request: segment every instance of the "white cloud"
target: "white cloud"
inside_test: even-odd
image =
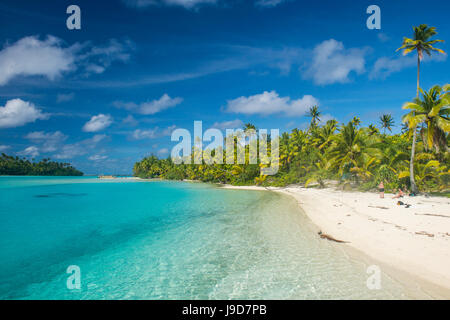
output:
[[[279,70],[282,75],[288,75],[293,65],[300,65],[311,54],[311,50],[294,47],[284,47],[280,48],[264,47],[256,47],[237,45],[217,45],[207,45],[208,51],[215,50],[213,56],[221,57],[217,59],[207,59],[205,56],[197,68],[189,70],[187,69],[181,70],[177,73],[167,74],[152,74],[142,77],[137,77],[133,79],[114,81],[109,80],[105,81],[98,80],[94,81],[85,81],[80,85],[86,85],[96,88],[121,88],[182,81],[203,77],[208,75],[236,70],[248,70],[252,68],[256,68],[263,73],[268,69],[274,69]],[[199,50],[202,51],[206,49],[201,46],[199,47],[194,46],[190,47],[176,47],[176,49],[181,55],[188,54],[193,54],[198,55]],[[133,103],[116,102],[123,107],[132,107],[137,105]]]
[[[288,116],[300,116],[305,114],[305,113],[311,106],[319,104],[318,100],[314,97],[310,95],[304,95],[301,99],[291,100],[290,97],[280,97],[276,91],[264,91],[263,93],[247,97],[243,96],[233,100],[228,100],[225,111],[228,112],[248,114],[254,114],[269,115],[271,114],[282,113]]]
[[[379,78],[384,79],[391,74],[399,71],[405,68],[410,67],[416,64],[416,57],[412,56],[406,57],[401,56],[397,58],[380,57],[382,58],[377,59],[369,75],[369,79],[374,79]]]
[[[65,94],[58,94],[57,97],[57,103],[67,102],[73,100],[75,95],[74,93],[69,93]]]
[[[24,156],[28,156],[35,157],[39,155],[39,149],[35,146],[31,146],[29,147],[28,147],[22,151],[17,153],[19,155]]]
[[[163,148],[159,150],[158,150],[157,154],[160,156],[164,156],[168,154],[169,154],[169,150],[167,148]]]
[[[104,160],[108,158],[108,156],[104,155],[93,155],[88,158],[88,159],[92,161],[97,161]]]
[[[2,152],[10,148],[10,146],[6,145],[0,145],[0,152]]]
[[[325,125],[327,121],[332,120],[336,120],[336,119],[333,115],[329,114],[324,114],[320,116],[320,123],[321,125]]]
[[[177,126],[173,125],[161,130],[158,126],[154,128],[145,130],[137,129],[132,133],[132,138],[136,140],[149,139],[153,139],[171,135],[172,131],[175,130],[176,127]]]
[[[417,55],[410,55],[408,56],[399,56],[394,58],[384,57],[377,59],[369,75],[369,79],[384,79],[393,73],[398,72],[404,69],[418,65],[417,64]],[[439,54],[431,57],[424,56],[423,62],[428,62],[433,61],[437,62],[444,61],[448,58],[446,54]]]
[[[103,134],[97,134],[92,137],[73,144],[68,144],[63,146],[58,153],[53,156],[57,159],[70,159],[75,157],[84,155],[90,151],[96,148],[99,143],[107,138],[107,136]]]
[[[157,137],[156,132],[157,134],[157,129],[151,129],[145,130],[137,129],[133,132],[132,137],[137,140],[148,139],[153,139]]]
[[[134,44],[130,41],[119,42],[118,40],[114,39],[110,39],[106,45],[100,46],[95,46],[91,47],[88,51],[82,53],[77,56],[77,61],[79,61],[79,64],[85,68],[87,74],[93,73],[98,74],[103,73],[113,62],[117,61],[122,62],[126,62],[130,59],[130,55],[129,51],[134,49]],[[79,46],[81,48],[88,47],[90,44],[84,44]]]
[[[43,152],[52,152],[56,151],[61,144],[67,139],[67,136],[62,133],[63,132],[58,131],[51,133],[52,132],[47,133],[42,131],[33,132],[26,134],[25,138],[35,143],[41,144],[40,150]]]
[[[83,126],[82,130],[86,132],[95,132],[100,131],[106,128],[112,124],[113,120],[111,116],[103,114],[99,114],[99,115],[94,116]]]
[[[79,144],[67,144],[69,145],[64,145],[60,151],[56,154],[53,156],[57,159],[70,159],[75,157],[78,156],[86,154],[86,150]]]
[[[386,34],[381,32],[377,34],[378,39],[382,42],[386,42],[390,40],[390,37]]]
[[[70,50],[65,49],[61,47],[61,41],[55,37],[49,36],[42,41],[32,35],[21,39],[11,45],[0,51],[0,85],[5,85],[8,81],[17,76],[22,75],[26,76],[33,75],[38,75],[45,76],[52,80],[57,77],[63,72],[68,71],[74,68],[75,58]]]
[[[343,43],[332,39],[322,42],[314,48],[312,62],[306,69],[302,76],[306,79],[313,79],[315,84],[324,85],[336,83],[342,83],[349,82],[349,74],[354,71],[358,74],[365,72],[365,56],[367,52],[367,49],[355,48],[345,49]]]
[[[195,8],[200,5],[207,4],[213,4],[217,3],[217,0],[122,0],[126,5],[133,8],[145,8],[151,6],[159,6],[164,5],[181,6],[187,9]]]
[[[282,3],[283,2],[285,2],[285,0],[258,0],[255,2],[255,6],[260,7],[267,8],[274,7]]]
[[[243,121],[242,121],[238,119],[235,120],[219,122],[215,122],[211,127],[212,128],[216,128],[221,130],[230,129],[240,128],[244,126],[244,125]]]
[[[124,124],[130,126],[137,126],[139,123],[139,121],[135,119],[132,115],[129,115],[123,119],[122,122]]]
[[[39,119],[48,119],[49,115],[44,113],[39,109],[36,108],[34,104],[24,101],[20,99],[13,99],[7,101],[4,107],[0,107],[0,128],[19,127],[31,122],[34,122]]]
[[[133,45],[130,41],[122,43],[114,39],[110,40],[105,46],[94,46],[88,42],[82,44],[76,43],[69,47],[64,47],[63,41],[53,36],[49,36],[44,40],[40,40],[39,37],[33,36],[25,37],[12,44],[6,46],[0,53],[0,86],[5,85],[11,80],[19,76],[42,76],[47,78],[53,80],[68,72],[83,68],[86,75],[93,73],[101,73],[115,61],[119,61],[126,62],[129,58],[129,52]]]
[[[139,104],[131,102],[124,102],[118,101],[114,102],[114,105],[119,108],[123,108],[132,111],[145,115],[152,115],[175,106],[181,103],[183,99],[179,97],[171,98],[168,94],[164,94],[161,98]]]
[[[179,97],[173,98],[172,98],[166,94],[164,94],[160,99],[145,103],[141,104],[139,110],[141,114],[147,115],[151,115],[157,113],[161,111],[175,106],[181,103],[183,99]]]
[[[94,146],[98,143],[102,141],[107,138],[107,135],[103,134],[96,134],[98,135],[94,135],[92,138],[88,139],[82,141],[82,143],[90,146]]]

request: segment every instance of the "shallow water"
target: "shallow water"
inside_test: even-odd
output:
[[[408,298],[402,285],[382,274],[382,290],[369,290],[366,285],[368,275],[364,264],[350,259],[326,241],[320,240],[311,228],[310,222],[299,209],[295,200],[287,196],[271,192],[220,189],[206,184],[171,182],[105,180],[83,177],[70,178],[40,177],[0,177],[0,299],[373,299]],[[66,272],[69,265],[78,265],[81,271],[81,289],[69,290],[66,283],[69,276]]]

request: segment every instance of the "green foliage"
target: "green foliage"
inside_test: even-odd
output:
[[[282,134],[279,147],[280,165],[278,173],[273,176],[262,176],[260,172],[261,165],[248,163],[248,152],[244,164],[187,164],[175,165],[170,159],[162,159],[152,156],[143,159],[134,165],[134,174],[139,177],[173,179],[177,180],[188,179],[210,182],[242,185],[283,186],[300,183],[310,187],[326,187],[328,180],[340,181],[342,187],[356,186],[362,190],[375,190],[380,181],[384,182],[386,190],[391,191],[403,187],[409,188],[409,160],[411,145],[411,135],[407,132],[399,134],[381,134],[375,126],[361,127],[357,117],[346,124],[339,124],[334,119],[321,126],[315,120],[307,132],[297,129]],[[418,185],[424,191],[444,191],[449,189],[450,170],[449,172],[450,154],[444,148],[428,150],[419,136],[417,144],[416,168]],[[449,141],[448,133],[444,132],[445,142]],[[317,109],[312,109],[314,115],[320,114]],[[254,128],[252,124],[247,124],[247,128]],[[224,150],[224,160],[226,157],[226,150]]]
[[[51,161],[47,158],[43,159],[39,162],[30,161],[24,158],[14,157],[2,153],[0,157],[0,175],[20,175],[43,176],[81,176],[84,174],[73,167],[68,163],[63,163]]]

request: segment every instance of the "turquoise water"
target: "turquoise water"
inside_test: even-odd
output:
[[[293,199],[276,193],[260,191],[227,190],[205,184],[172,182],[106,180],[84,177],[70,178],[40,177],[0,177],[0,299],[317,299],[406,298],[401,285],[383,274],[381,290],[369,290],[366,286],[366,266],[347,257],[327,242],[319,239]],[[81,289],[68,290],[66,283],[69,276],[66,272],[69,265],[78,265],[81,271]]]

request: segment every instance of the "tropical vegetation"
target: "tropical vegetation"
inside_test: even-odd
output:
[[[44,176],[81,176],[84,174],[73,167],[68,163],[63,163],[51,161],[47,157],[38,162],[32,161],[25,158],[13,157],[2,153],[0,156],[0,175],[21,175]]]
[[[413,38],[404,37],[402,45],[397,51],[402,50],[404,56],[405,55],[416,50],[417,54],[417,98],[419,97],[420,89],[420,65],[425,53],[430,57],[432,52],[445,53],[443,50],[434,47],[433,45],[440,42],[445,42],[438,39],[432,40],[429,39],[437,34],[435,27],[430,27],[425,24],[421,24],[421,25],[413,27]],[[414,167],[415,148],[416,140],[416,127],[410,126],[412,128],[413,136],[410,158],[410,182],[412,191],[417,192],[418,190],[415,182]]]
[[[429,55],[433,52],[445,53],[432,45],[444,41],[430,38],[437,34],[435,28],[424,24],[413,28],[414,33],[412,38],[404,38],[400,49],[405,54],[417,51],[417,95],[415,99],[402,105],[407,112],[402,118],[402,125],[399,133],[391,132],[396,125],[391,114],[385,114],[380,117],[378,125],[372,123],[363,128],[360,117],[355,117],[347,123],[339,123],[335,120],[330,120],[325,123],[320,120],[321,114],[318,106],[312,106],[307,114],[311,118],[309,126],[306,130],[294,129],[289,133],[285,131],[280,137],[279,150],[279,172],[272,176],[261,175],[262,163],[250,164],[248,153],[249,145],[246,146],[247,156],[244,164],[209,164],[207,160],[199,164],[183,164],[175,165],[170,158],[160,160],[155,156],[146,157],[134,165],[134,175],[145,178],[184,179],[233,184],[237,185],[252,184],[267,186],[284,186],[296,183],[312,186],[324,187],[331,182],[337,183],[343,187],[356,187],[363,190],[375,189],[382,180],[386,190],[394,190],[400,187],[406,188],[415,193],[422,191],[436,192],[449,191],[450,179],[450,152],[449,147],[450,133],[450,85],[434,86],[427,91],[420,88],[420,64],[425,53]],[[253,124],[247,123],[242,130],[257,129]],[[201,151],[192,149],[193,156]],[[222,155],[226,160],[226,151]],[[219,150],[211,150],[213,154]]]
[[[346,123],[339,123],[335,120],[330,120],[323,124],[318,120],[311,121],[309,126],[306,130],[294,129],[289,133],[285,132],[280,137],[279,151],[280,163],[279,173],[272,176],[265,176],[260,174],[261,163],[250,165],[248,155],[248,145],[246,146],[247,156],[244,164],[225,164],[226,150],[223,151],[224,164],[207,164],[206,160],[199,164],[174,164],[170,158],[160,159],[152,155],[141,160],[134,165],[134,175],[144,178],[159,178],[181,180],[186,179],[240,185],[256,184],[266,186],[283,186],[300,183],[309,186],[323,187],[333,181],[343,186],[355,187],[364,190],[375,189],[380,181],[384,181],[386,190],[394,190],[400,187],[410,188],[409,170],[412,141],[412,129],[421,128],[415,145],[416,151],[414,166],[415,180],[420,191],[441,192],[449,189],[450,181],[450,165],[449,138],[450,126],[449,85],[441,87],[436,85],[428,91],[422,91],[422,97],[404,104],[404,109],[411,111],[402,118],[409,126],[400,133],[391,134],[391,129],[394,125],[391,115],[382,115],[378,129],[374,123],[362,128],[358,117]],[[243,130],[254,129],[254,125],[246,124]],[[315,118],[321,112],[314,107]]]

